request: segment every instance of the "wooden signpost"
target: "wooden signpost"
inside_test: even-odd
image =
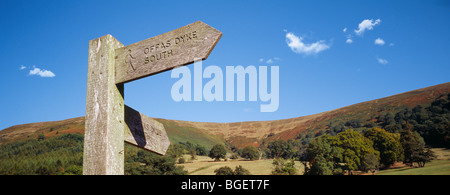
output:
[[[119,175],[124,174],[124,142],[140,147],[160,155],[164,155],[170,144],[163,125],[157,121],[140,113],[124,104],[124,83],[169,70],[179,66],[192,63],[199,58],[205,61],[221,37],[223,33],[199,21],[183,27],[137,43],[125,46],[110,35],[105,36],[89,41],[89,48],[88,77],[87,83],[86,112],[84,151],[83,164],[83,175]]]

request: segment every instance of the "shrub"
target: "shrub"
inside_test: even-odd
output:
[[[216,174],[217,175],[250,175],[250,172],[246,169],[239,165],[238,167],[237,165],[234,171],[229,167],[228,166],[222,167],[219,168],[214,171]]]
[[[215,170],[214,173],[215,171],[216,175],[234,175],[234,173],[232,169],[230,167],[226,166],[224,167],[220,167],[220,168]]]

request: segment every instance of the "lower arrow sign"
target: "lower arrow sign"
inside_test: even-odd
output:
[[[166,152],[170,144],[168,137],[163,124],[151,118],[146,116],[131,108],[125,105],[125,121],[124,140],[125,142],[147,150],[160,155],[165,155]]]

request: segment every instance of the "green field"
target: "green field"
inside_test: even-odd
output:
[[[403,167],[384,170],[381,171],[376,174],[379,175],[450,175],[450,160],[435,160],[425,165],[427,166],[419,168],[418,167],[414,167],[414,168],[407,166]]]
[[[419,167],[412,167],[406,166],[395,168],[384,170],[378,172],[377,175],[450,175],[450,149],[437,148],[433,149],[432,149],[435,153],[437,157],[435,160],[426,164],[425,167],[417,168]]]

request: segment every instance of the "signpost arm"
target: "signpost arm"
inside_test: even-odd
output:
[[[88,78],[87,83],[86,111],[83,168],[83,174],[88,175],[120,175],[124,174],[124,100],[123,94],[124,90],[124,84],[115,84],[115,49],[122,47],[124,45],[110,35],[107,35],[90,41],[89,46]]]

